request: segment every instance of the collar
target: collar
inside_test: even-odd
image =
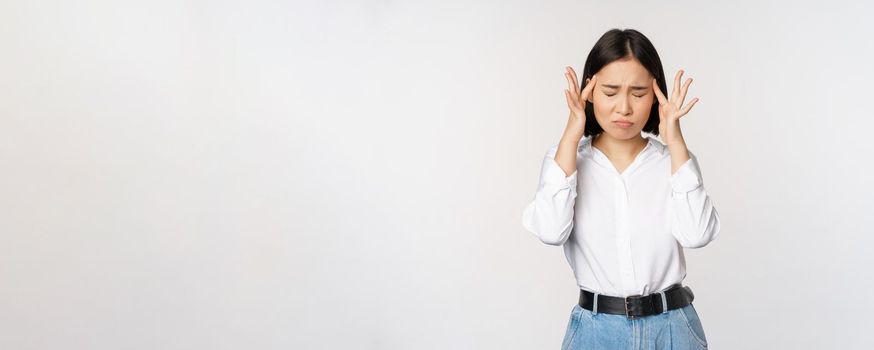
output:
[[[591,155],[593,151],[592,150],[592,146],[591,144],[593,137],[592,135],[582,138],[578,145],[578,152],[583,155]],[[665,145],[654,137],[648,135],[644,135],[651,147],[653,147],[660,155],[664,155],[666,151],[666,145]]]

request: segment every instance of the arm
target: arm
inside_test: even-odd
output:
[[[567,66],[565,74],[568,84],[565,94],[570,111],[566,127],[559,144],[549,149],[543,160],[538,188],[533,199],[523,211],[523,226],[530,232],[534,233],[542,242],[552,245],[561,245],[565,243],[572,231],[574,223],[574,205],[576,197],[577,178],[576,161],[579,143],[584,135],[586,117],[584,108],[587,102],[592,100],[591,92],[597,80],[596,75],[586,80],[586,86],[580,92],[574,70]]]
[[[577,194],[577,173],[576,168],[570,176],[566,174],[555,158],[559,145],[550,148],[543,160],[538,188],[533,199],[526,207],[523,212],[523,226],[537,237],[544,243],[551,245],[561,245],[565,243],[573,229],[574,205]],[[576,152],[576,146],[571,150]]]
[[[680,80],[684,71],[680,69],[675,76],[674,87],[670,99],[663,94],[656,79],[652,79],[652,88],[659,102],[659,135],[665,142],[670,152],[672,166],[670,179],[672,215],[671,220],[671,233],[684,248],[700,248],[717,238],[720,228],[719,216],[703,186],[703,181],[697,159],[692,152],[687,149],[679,123],[680,118],[687,114],[699,99],[695,98],[688,104],[681,108],[692,79],[688,78],[681,88]]]
[[[671,233],[684,248],[701,248],[718,237],[720,229],[720,221],[718,213],[704,187],[701,170],[696,157],[691,151],[687,151],[689,158],[679,166],[676,172],[672,174],[670,179],[671,189],[671,203],[673,211],[672,216]],[[673,164],[675,155],[673,149],[671,155]],[[683,154],[687,152],[677,152]]]

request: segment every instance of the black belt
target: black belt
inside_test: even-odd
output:
[[[629,296],[624,298],[598,294],[597,299],[597,310],[593,311],[595,299],[594,293],[580,289],[579,305],[583,308],[591,311],[601,313],[625,315],[632,319],[656,314],[683,307],[692,303],[694,295],[689,287],[677,283],[664,290],[663,292],[657,292],[645,296],[637,295]]]

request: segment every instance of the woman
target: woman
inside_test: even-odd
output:
[[[703,328],[692,302],[694,297],[689,287],[681,284],[686,275],[683,248],[701,248],[717,238],[720,228],[719,216],[705,189],[696,156],[688,150],[678,120],[686,115],[698,99],[683,105],[691,78],[681,86],[682,69],[676,74],[670,98],[665,96],[666,83],[660,59],[651,42],[638,31],[613,29],[604,34],[589,53],[583,71],[585,85],[581,87],[572,68],[566,68],[567,88],[565,92],[570,114],[560,142],[548,150],[542,164],[539,186],[533,199],[523,212],[523,226],[546,244],[562,246],[580,289],[580,298],[572,311],[561,349],[697,349],[708,348]],[[663,143],[640,132],[661,136]]]

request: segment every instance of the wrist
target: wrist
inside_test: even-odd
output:
[[[565,130],[560,140],[560,143],[567,144],[571,144],[575,147],[583,137],[584,133],[584,130],[577,131],[569,129]]]
[[[688,150],[686,145],[684,141],[680,140],[681,141],[675,141],[667,143],[666,144],[667,147],[670,153],[675,154],[679,152],[686,151]]]

